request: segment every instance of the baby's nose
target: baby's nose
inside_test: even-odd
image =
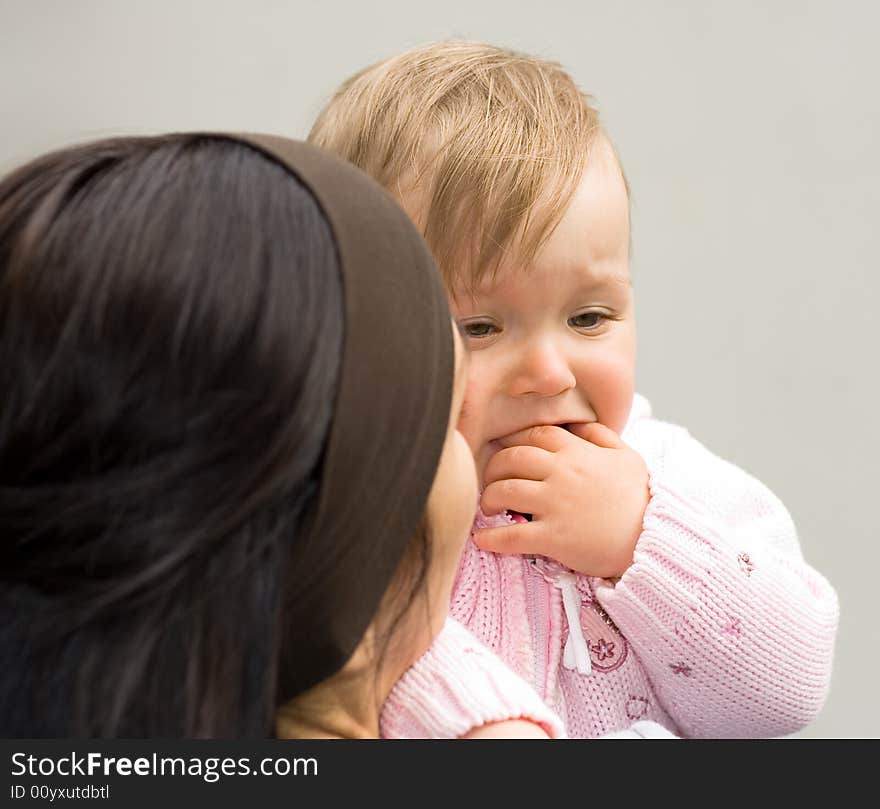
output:
[[[557,395],[576,386],[576,379],[564,354],[549,341],[531,346],[521,355],[511,382],[511,394],[515,396],[534,394],[548,397]]]

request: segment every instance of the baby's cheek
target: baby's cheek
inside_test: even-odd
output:
[[[618,433],[622,431],[628,418],[634,392],[635,364],[627,355],[611,354],[593,361],[590,366],[586,387],[591,405],[595,411],[599,421]]]

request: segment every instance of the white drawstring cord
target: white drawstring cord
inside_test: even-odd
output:
[[[557,584],[560,588],[569,631],[563,651],[563,664],[567,669],[572,670],[576,668],[578,672],[584,675],[591,675],[592,668],[589,654],[583,634],[580,619],[580,594],[577,588],[574,574],[564,571],[559,577]]]

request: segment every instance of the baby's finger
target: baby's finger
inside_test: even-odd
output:
[[[519,445],[499,450],[489,461],[484,471],[483,479],[485,486],[497,480],[514,478],[538,481],[546,479],[552,468],[553,454],[537,447]]]
[[[569,427],[571,433],[595,445],[606,448],[620,448],[624,445],[618,434],[603,424],[596,422],[590,423],[572,423]]]
[[[535,514],[543,511],[541,494],[543,490],[543,484],[536,481],[517,479],[503,479],[492,483],[485,487],[481,495],[480,504],[483,513],[487,515],[493,515],[505,510],[515,511],[526,514]]]
[[[484,550],[504,554],[536,554],[549,555],[547,548],[546,530],[543,523],[535,522],[527,522],[514,525],[502,526],[480,529],[474,533],[474,540],[478,547]]]
[[[518,431],[496,440],[502,447],[511,447],[519,445],[528,445],[540,448],[550,452],[557,452],[567,446],[571,440],[570,433],[563,427],[552,425],[540,425]]]

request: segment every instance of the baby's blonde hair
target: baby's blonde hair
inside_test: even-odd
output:
[[[585,168],[590,147],[600,129],[599,119],[589,100],[559,64],[503,48],[466,41],[443,41],[403,52],[360,71],[345,82],[317,118],[308,140],[353,162],[401,199],[415,190],[421,205],[420,225],[449,288],[472,288],[495,270],[507,250],[515,245],[518,258],[527,261],[534,257],[564,213]]]

